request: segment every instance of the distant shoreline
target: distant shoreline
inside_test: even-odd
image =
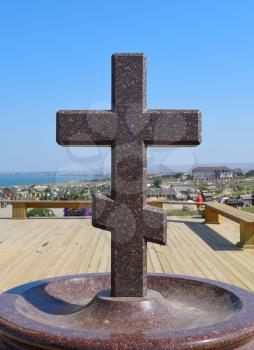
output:
[[[62,174],[46,175],[41,175],[41,173],[34,174],[29,176],[28,173],[20,175],[21,173],[13,175],[5,175],[0,173],[0,187],[17,186],[23,186],[44,185],[69,184],[74,183],[76,184],[84,182],[91,182],[110,179],[108,177],[100,175],[66,175]]]

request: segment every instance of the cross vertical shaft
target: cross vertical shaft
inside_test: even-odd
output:
[[[146,106],[145,59],[143,55],[138,54],[136,55],[113,55],[112,60],[112,109],[118,114],[118,128],[117,137],[112,149],[112,198],[115,202],[115,215],[116,219],[112,235],[112,241],[111,248],[112,252],[111,277],[112,295],[117,296],[143,296],[146,288],[146,273],[147,245],[143,235],[143,209],[145,197],[146,159],[146,148],[139,134],[133,127],[133,123],[140,121],[142,123],[142,113]]]

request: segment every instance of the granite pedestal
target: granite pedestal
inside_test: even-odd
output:
[[[87,275],[63,277],[42,281],[17,288],[0,297],[0,323],[2,338],[2,346],[9,350],[14,349],[26,350],[51,349],[94,350],[100,349],[114,350],[125,349],[132,350],[151,349],[189,350],[197,349],[208,350],[223,349],[254,350],[254,301],[253,294],[238,288],[218,282],[184,276],[152,274],[148,274],[148,291],[146,297],[110,297],[111,278],[110,274]]]

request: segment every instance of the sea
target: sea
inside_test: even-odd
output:
[[[31,174],[31,175],[16,174],[10,175],[0,174],[0,187],[3,186],[27,185],[37,185],[56,184],[72,182],[93,181],[107,179],[103,176],[97,175],[89,176],[91,175],[35,175]]]

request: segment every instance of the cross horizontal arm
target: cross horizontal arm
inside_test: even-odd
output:
[[[170,146],[174,145],[183,146],[193,146],[201,144],[201,114],[199,110],[149,110],[143,113],[144,123],[143,138],[146,145],[163,146]]]
[[[143,236],[147,241],[165,245],[167,241],[167,217],[165,211],[162,209],[151,206],[146,204],[143,209]],[[93,213],[92,222],[93,226],[102,229],[112,231],[115,227],[116,214],[115,212],[116,206],[114,200],[99,193],[95,193],[93,197],[93,206],[92,215]]]
[[[116,135],[117,125],[117,117],[112,111],[88,110],[61,110],[57,112],[57,143],[66,146],[77,146],[82,145],[91,146],[95,145],[108,146],[114,141]]]
[[[154,207],[146,204],[143,210],[143,230],[144,230],[143,234],[145,238],[147,241],[163,245],[167,245],[167,217],[165,211],[162,209]]]
[[[115,202],[110,198],[99,193],[97,193],[93,195],[92,208],[92,223],[94,227],[110,231],[114,228],[114,220]]]

